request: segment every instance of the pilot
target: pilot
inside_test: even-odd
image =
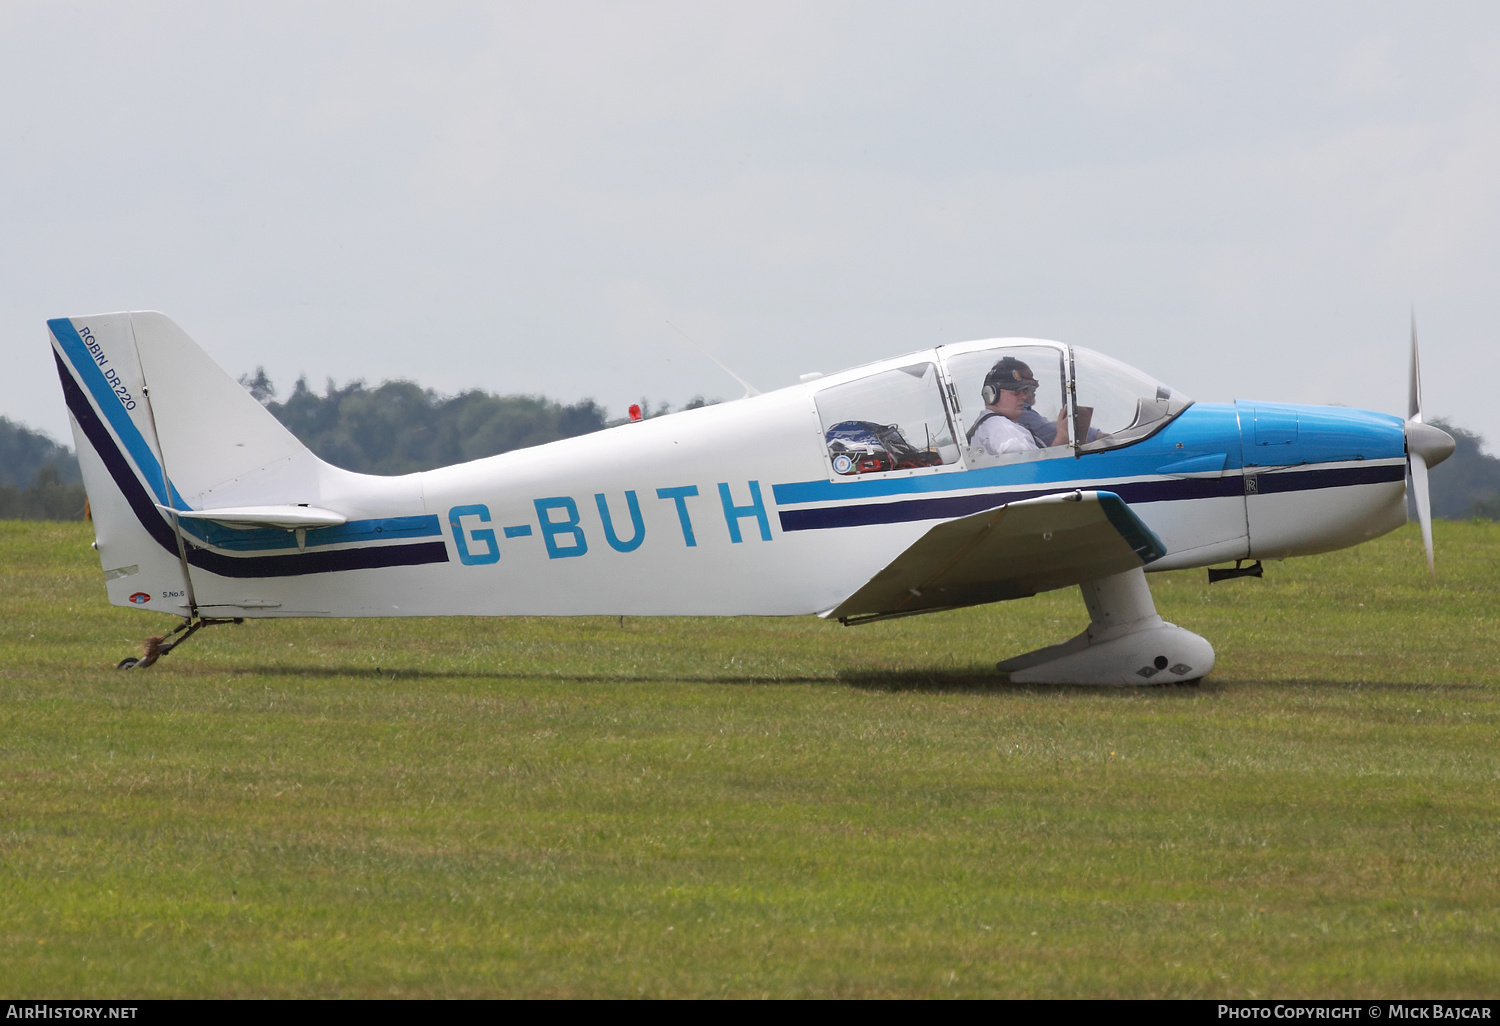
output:
[[[1048,423],[1029,406],[1034,400],[1038,383],[1027,364],[1015,357],[1007,356],[998,361],[985,377],[981,392],[986,411],[971,428],[968,436],[969,444],[980,446],[991,455],[1019,453],[1045,447],[1060,436],[1064,445],[1067,440],[1066,410],[1060,411],[1057,424]],[[1051,431],[1048,443],[1043,443],[1022,418],[1028,413]]]
[[[1029,430],[1037,440],[1040,447],[1049,447],[1054,444],[1057,431],[1057,424],[1047,419],[1034,409],[1037,386],[1033,385],[1024,391],[1024,406],[1017,422]]]

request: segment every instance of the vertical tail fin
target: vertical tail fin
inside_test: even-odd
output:
[[[94,521],[98,548],[111,603],[181,614],[190,612],[187,554],[170,511],[246,502],[307,502],[317,497],[320,462],[169,319],[157,313],[116,313],[85,317],[52,319],[48,324]]]
[[[188,615],[204,608],[206,615],[280,615],[366,607],[358,593],[332,585],[312,598],[307,581],[339,571],[447,562],[439,519],[426,511],[419,477],[381,478],[349,473],[323,464],[169,319],[157,313],[119,313],[49,321],[55,355],[69,409],[111,602]]]
[[[179,494],[173,508],[202,508],[277,501],[315,501],[322,465],[304,445],[165,315],[147,311],[129,315],[151,417],[166,473]],[[283,497],[267,499],[273,491]]]

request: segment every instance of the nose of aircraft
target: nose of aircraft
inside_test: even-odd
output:
[[[1408,454],[1403,421],[1399,416],[1343,407],[1278,404],[1237,400],[1245,483],[1247,527],[1254,557],[1274,558],[1328,551],[1362,543],[1406,523],[1405,464],[1420,465],[1413,473],[1423,475],[1412,491],[1420,510],[1426,491],[1425,460]]]
[[[1438,465],[1449,457],[1453,452],[1456,444],[1454,438],[1442,429],[1424,423],[1416,419],[1409,419],[1404,426],[1404,431],[1408,453],[1421,456],[1428,468]]]

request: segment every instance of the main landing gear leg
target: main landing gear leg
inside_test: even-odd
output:
[[[199,630],[205,627],[226,624],[243,624],[243,618],[208,618],[200,617],[196,619],[185,618],[181,624],[166,635],[145,638],[143,657],[128,657],[117,663],[117,669],[123,670],[147,668],[181,644]]]
[[[1156,610],[1142,568],[1084,583],[1079,586],[1092,621],[1087,629],[1069,641],[1000,662],[996,668],[1008,673],[1012,683],[1131,685],[1189,682],[1195,683],[1210,671],[1216,659],[1211,645],[1202,637],[1161,619]]]

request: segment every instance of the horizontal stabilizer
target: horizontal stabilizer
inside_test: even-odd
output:
[[[1023,597],[1139,568],[1165,554],[1167,548],[1118,495],[1105,491],[1079,491],[1019,501],[935,526],[828,615],[849,623]]]
[[[236,529],[275,527],[288,530],[311,529],[343,525],[348,520],[344,515],[327,509],[298,505],[243,506],[201,510],[174,510],[167,506],[157,505],[164,512],[188,520],[206,520]]]

